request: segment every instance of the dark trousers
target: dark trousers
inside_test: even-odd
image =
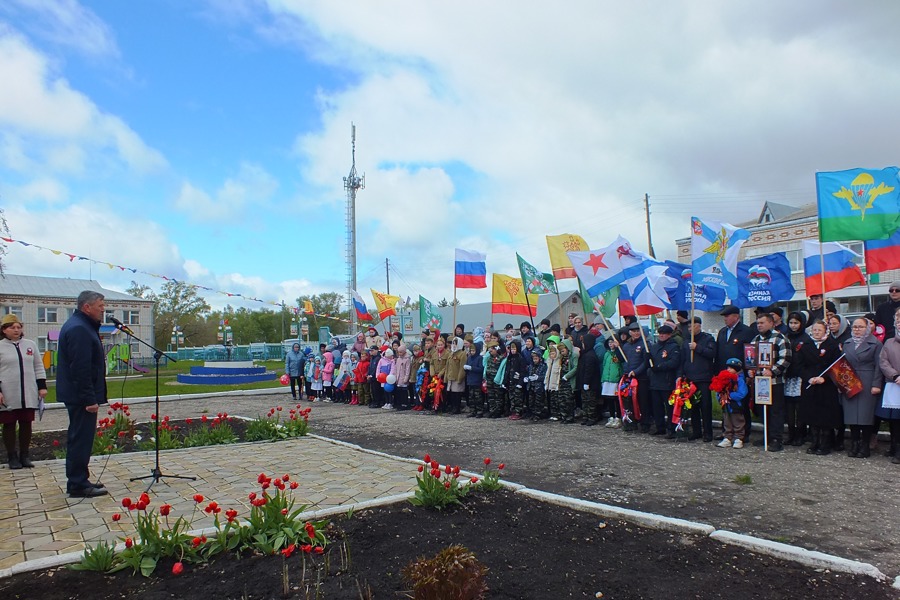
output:
[[[670,425],[670,429],[674,431],[674,426],[671,425],[671,416],[673,407],[668,404],[668,399],[671,394],[671,390],[650,390],[653,415],[653,419],[657,432],[661,432],[667,430],[667,420]]]
[[[297,389],[299,389],[301,396],[303,391],[301,378],[298,376],[290,376],[290,386],[292,397],[296,399],[297,397]]]
[[[67,491],[81,490],[89,486],[89,464],[92,452],[93,443],[96,433],[97,413],[88,412],[83,405],[70,405],[66,405],[69,418],[69,425],[67,435],[66,462]]]
[[[692,434],[696,437],[702,437],[705,439],[712,439],[713,435],[712,422],[712,400],[708,382],[700,383],[694,382],[700,394],[699,400],[693,407],[691,411],[691,420],[693,429]]]
[[[804,437],[806,427],[799,419],[799,415],[800,397],[789,397],[785,396],[785,403],[786,421],[788,428],[789,441],[793,442]]]
[[[637,398],[638,404],[641,414],[641,429],[644,431],[649,431],[650,425],[653,421],[654,416],[649,385],[649,380],[638,380]]]
[[[767,432],[768,440],[781,443],[783,439],[785,420],[785,407],[784,384],[773,384],[771,388],[771,395],[772,405],[767,408]]]

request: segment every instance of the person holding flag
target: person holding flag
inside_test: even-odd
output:
[[[834,429],[839,426],[842,417],[840,413],[841,409],[838,400],[838,389],[831,379],[825,375],[826,370],[839,358],[841,353],[837,343],[830,335],[823,320],[816,320],[810,328],[813,344],[804,345],[801,350],[803,366],[802,378],[803,386],[800,409],[800,419],[811,428],[812,443],[806,454],[829,455],[834,444]]]
[[[694,404],[691,414],[692,426],[692,432],[689,440],[702,438],[705,443],[713,441],[712,420],[712,396],[709,386],[715,373],[716,341],[710,334],[702,331],[702,318],[696,315],[691,321],[692,331],[685,338],[681,351],[681,364],[678,377],[683,378],[695,385],[700,396],[699,401]]]
[[[867,319],[857,318],[851,323],[850,338],[841,346],[847,362],[862,383],[862,390],[851,397],[842,389],[840,395],[840,401],[843,409],[844,423],[850,427],[851,435],[851,446],[847,456],[858,458],[868,458],[870,454],[870,441],[872,434],[875,408],[884,383],[884,378],[879,365],[883,345],[869,332]]]

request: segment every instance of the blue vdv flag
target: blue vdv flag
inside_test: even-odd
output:
[[[676,310],[691,310],[691,266],[673,261],[666,261],[668,275],[678,281],[678,288],[669,291],[670,301]],[[726,293],[724,289],[717,287],[701,285],[694,285],[694,308],[699,311],[714,312],[722,309],[726,298]]]
[[[740,261],[737,266],[738,294],[732,301],[735,306],[743,308],[767,306],[776,302],[790,300],[795,292],[791,279],[791,269],[786,254],[782,252]]]

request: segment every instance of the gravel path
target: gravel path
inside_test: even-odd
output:
[[[485,455],[506,464],[506,478],[534,488],[665,515],[704,522],[720,528],[789,543],[874,564],[892,578],[900,574],[900,468],[881,456],[882,446],[869,460],[852,459],[840,452],[825,457],[811,456],[794,446],[774,455],[749,446],[741,450],[719,449],[712,444],[676,442],[604,428],[543,422],[496,420],[388,411],[316,402],[310,420],[312,432],[400,456],[419,457],[429,453],[440,461],[480,472]],[[220,413],[254,417],[279,404],[291,404],[283,393],[253,396],[230,396],[162,402],[161,413],[175,419]],[[68,421],[64,410],[48,410],[36,430],[64,429]],[[131,403],[132,415],[142,421],[154,411],[152,403]],[[749,475],[752,483],[735,483],[737,475]]]

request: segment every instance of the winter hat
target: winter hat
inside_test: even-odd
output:
[[[389,349],[386,349],[383,354],[384,357],[388,358],[392,358],[394,355],[393,350]]]
[[[350,353],[350,355],[352,360],[358,360],[359,358],[359,354],[355,351],[354,351]]]

